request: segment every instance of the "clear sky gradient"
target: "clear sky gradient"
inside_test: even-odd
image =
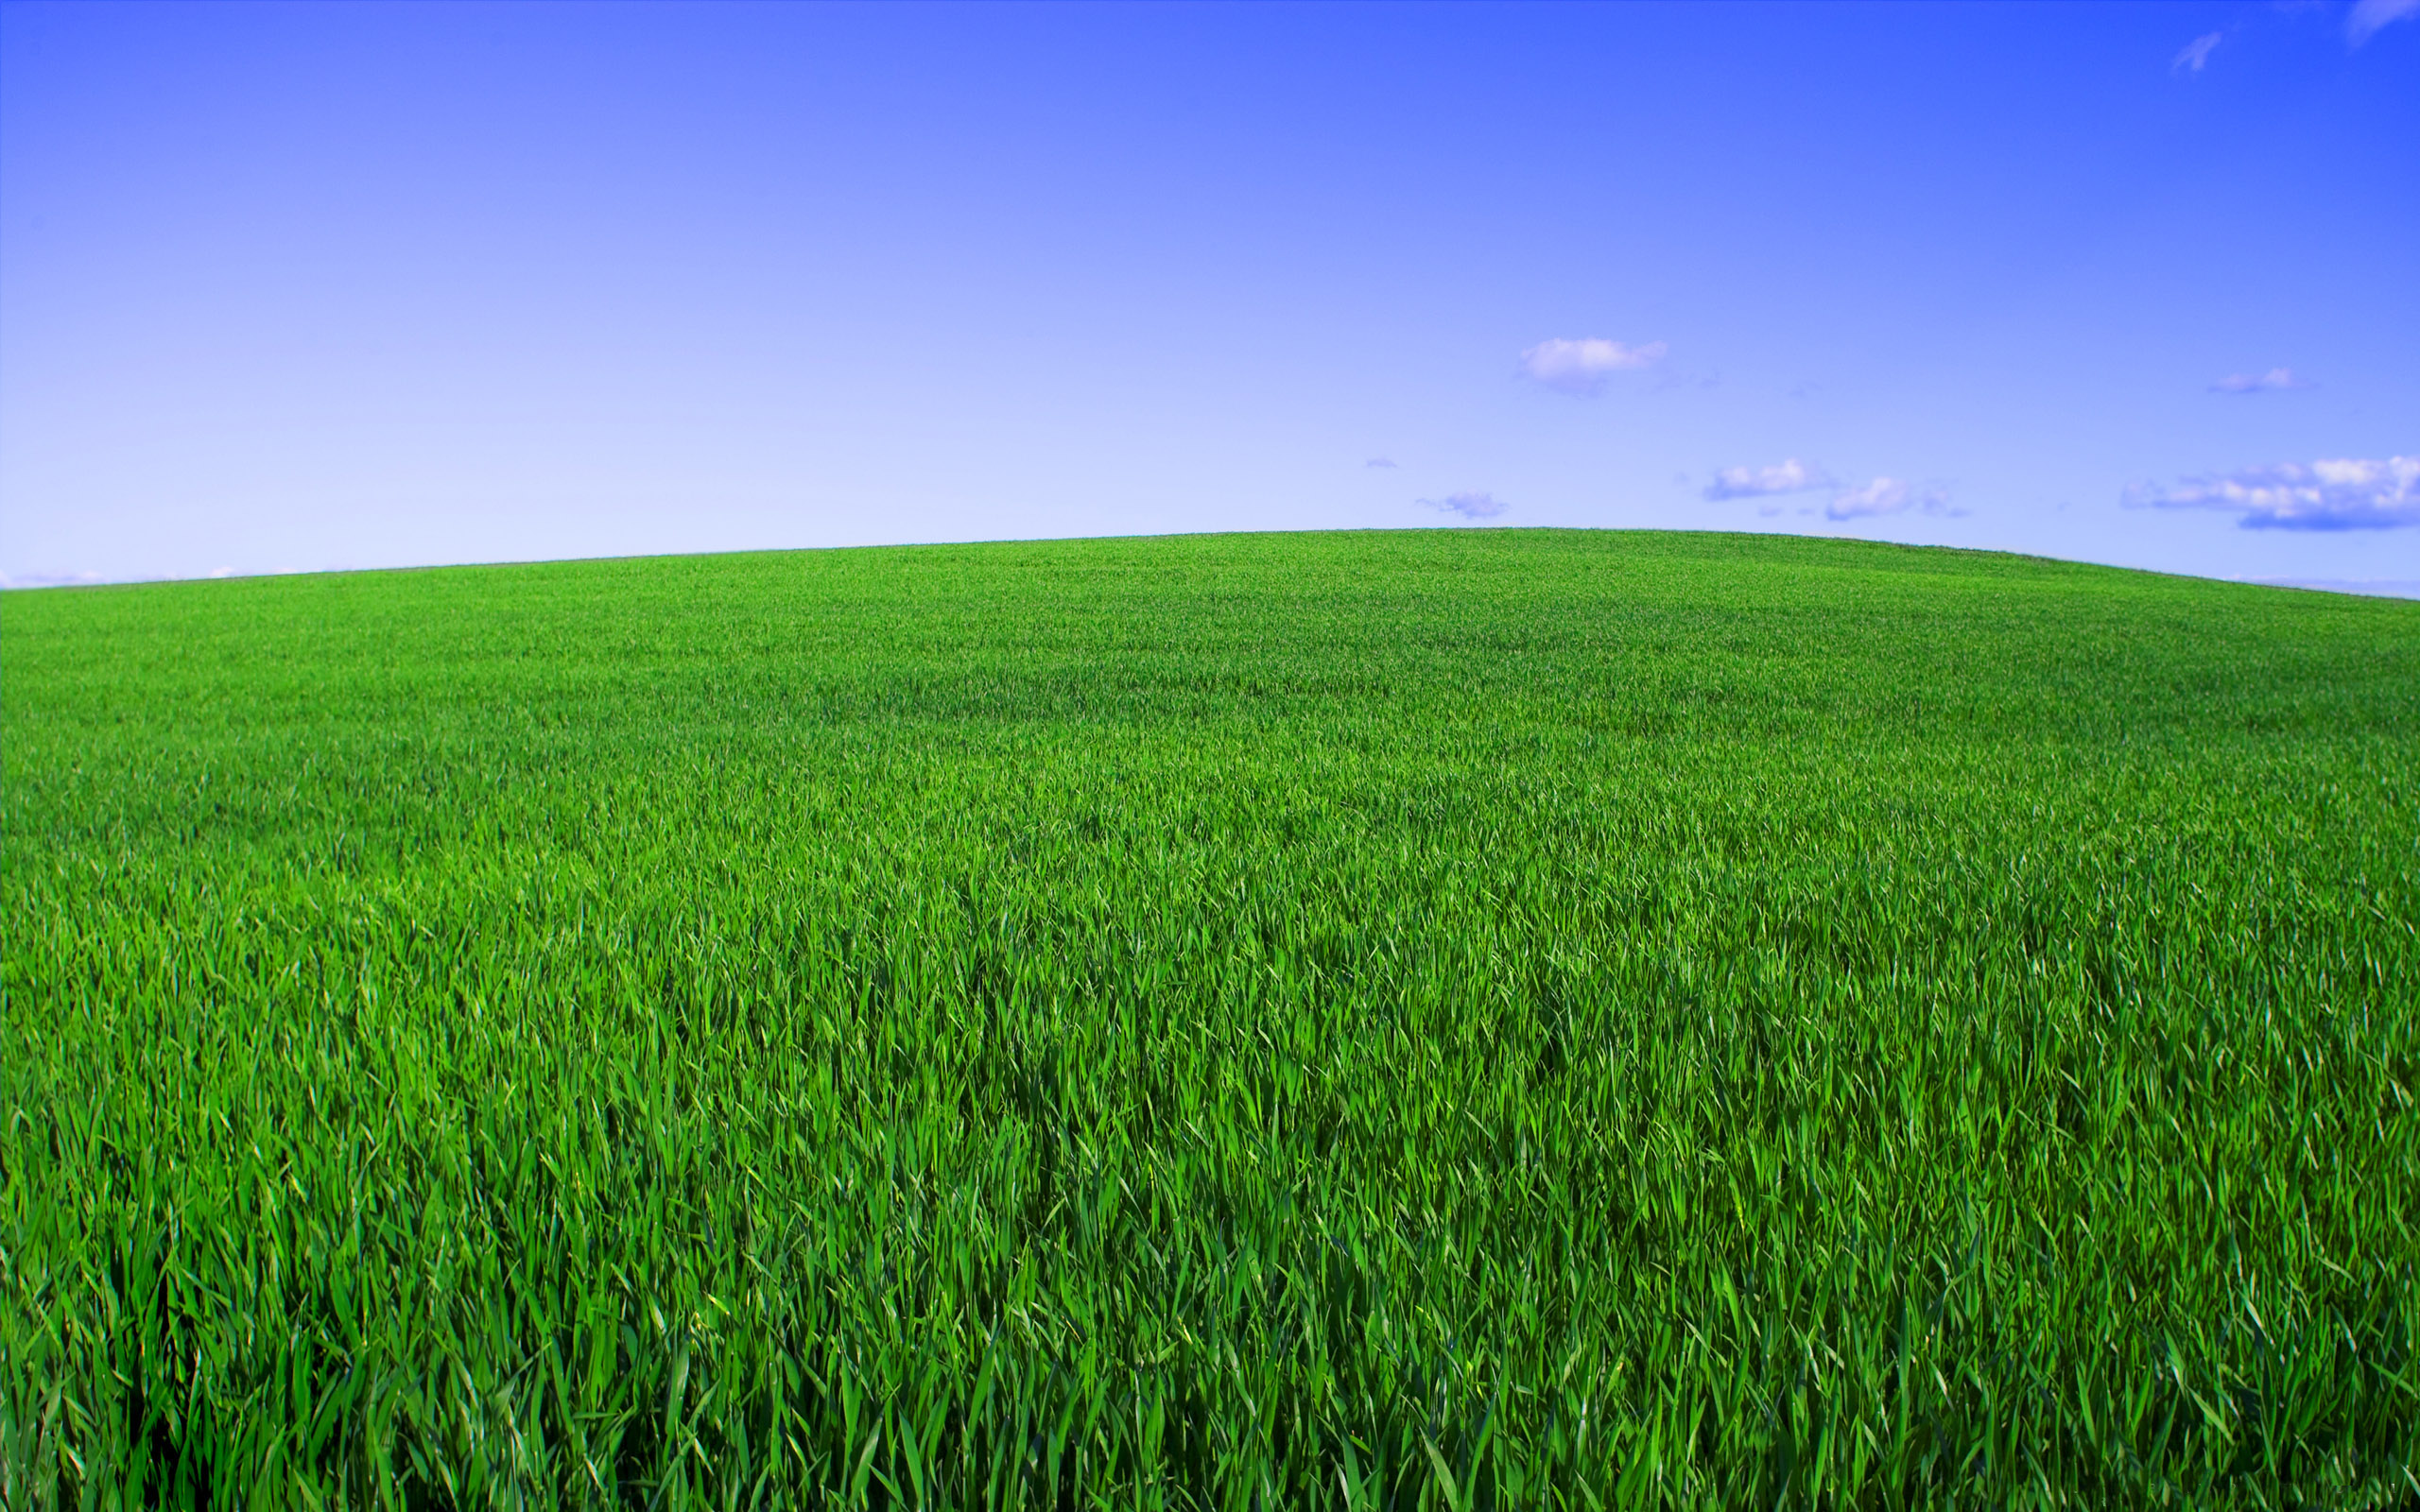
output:
[[[1983,546],[2231,577],[2420,584],[2420,0],[2352,5],[1011,8],[14,5],[0,6],[0,576],[30,582],[872,542],[1450,523],[1784,530]]]

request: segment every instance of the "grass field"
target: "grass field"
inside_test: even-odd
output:
[[[2395,1506],[2420,1496],[2420,607],[1973,554],[1737,535],[1482,531],[1165,539],[627,560],[22,593],[5,597],[5,1039],[0,1039],[0,1503],[47,1505],[1735,1506]]]

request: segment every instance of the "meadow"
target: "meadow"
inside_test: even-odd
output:
[[[616,560],[9,593],[1,602],[0,1504],[70,1506],[2389,1507],[2420,1493],[2420,607],[1982,554],[1733,535],[1489,530],[1172,538]]]

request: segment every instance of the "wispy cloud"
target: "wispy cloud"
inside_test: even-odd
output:
[[[2224,32],[2211,32],[2196,38],[2178,54],[2172,64],[2172,72],[2189,71],[2197,73],[2203,70],[2210,54],[2224,39]]]
[[[2262,392],[2307,388],[2314,386],[2298,379],[2290,368],[2278,367],[2258,374],[2238,373],[2229,375],[2209,386],[2212,392],[2230,394],[2251,394]]]
[[[2345,27],[2348,43],[2355,47],[2361,46],[2383,26],[2420,15],[2420,0],[2359,0],[2347,17]]]
[[[2299,579],[2271,578],[2267,579],[2249,579],[2264,585],[2361,595],[2420,599],[2420,579]]]
[[[1904,511],[1913,501],[1912,490],[1905,481],[1879,475],[1865,486],[1838,492],[1826,509],[1827,518],[1838,520],[1892,514]]]
[[[93,573],[11,575],[0,572],[0,589],[96,585],[108,580]]]
[[[1464,491],[1450,494],[1440,500],[1422,499],[1418,502],[1427,507],[1475,519],[1495,517],[1503,514],[1510,505],[1486,491]]]
[[[1719,470],[1702,496],[1713,502],[1782,494],[1835,486],[1836,480],[1820,468],[1812,467],[1794,457],[1781,463],[1763,467],[1732,467]]]
[[[1963,515],[1966,511],[1950,507],[1948,490],[1938,485],[1920,486],[1892,476],[1877,476],[1863,485],[1852,486],[1821,468],[1791,457],[1776,465],[1720,469],[1701,493],[1708,501],[1765,498],[1819,490],[1836,490],[1824,513],[1834,521],[1899,514],[1911,509],[1933,515]],[[1768,516],[1781,512],[1778,505],[1766,505],[1758,513]],[[1812,513],[1812,505],[1799,512]]]
[[[1398,466],[1392,459],[1382,456],[1369,458],[1365,463],[1365,468],[1377,469],[1393,469]]]
[[[2201,508],[2237,512],[2242,527],[2325,531],[2420,525],[2420,457],[2396,456],[2381,460],[2323,459],[2308,464],[2280,463],[2187,478],[2173,485],[2137,485],[2126,490],[2122,502],[2130,507]]]
[[[1920,487],[1900,479],[1878,475],[1866,485],[1838,492],[1825,509],[1826,516],[1834,521],[1896,514],[1914,508],[1929,515],[1963,513],[1950,508],[1947,490],[1936,485]]]
[[[1657,340],[1634,348],[1607,338],[1551,338],[1524,351],[1520,359],[1523,373],[1545,386],[1569,394],[1589,395],[1600,391],[1609,376],[1617,371],[1644,369],[1660,361],[1668,352],[1666,343]]]

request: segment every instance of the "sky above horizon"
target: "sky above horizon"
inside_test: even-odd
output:
[[[2420,588],[2420,0],[2093,6],[960,7],[11,4],[0,5],[0,585],[880,542],[1450,524],[1773,530],[2003,549],[2209,576]]]

